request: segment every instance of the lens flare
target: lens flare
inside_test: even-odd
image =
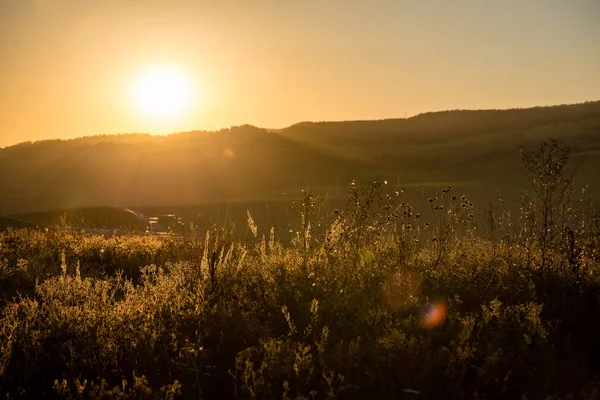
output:
[[[235,156],[235,153],[232,148],[226,147],[222,149],[222,152],[223,156],[228,157],[226,158],[231,158]]]
[[[438,300],[427,305],[422,315],[421,322],[421,327],[428,329],[431,329],[440,325],[444,322],[446,317],[448,308],[446,300]]]

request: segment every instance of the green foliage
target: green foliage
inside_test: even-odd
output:
[[[600,357],[600,284],[599,219],[595,213],[569,205],[578,224],[571,244],[561,245],[559,239],[545,241],[539,230],[532,230],[526,215],[517,222],[499,210],[492,210],[487,220],[479,220],[469,199],[448,186],[429,201],[430,215],[419,215],[404,199],[402,190],[375,177],[362,189],[352,182],[345,207],[330,213],[318,196],[305,192],[294,204],[297,220],[289,221],[293,239],[289,244],[279,242],[274,227],[263,227],[247,212],[248,234],[240,239],[227,224],[191,237],[104,236],[66,231],[10,230],[0,234],[0,391],[10,398],[52,397],[63,398],[229,398],[340,399],[363,398],[593,398],[599,393]],[[552,217],[546,221],[553,233],[564,219]],[[489,237],[476,232],[493,232]]]

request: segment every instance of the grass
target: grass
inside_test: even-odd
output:
[[[190,238],[139,236],[103,236],[62,231],[10,230],[0,234],[0,391],[10,398],[279,398],[285,399],[418,398],[526,398],[530,399],[597,398],[600,394],[600,320],[600,218],[573,194],[567,208],[561,208],[563,198],[551,197],[549,202],[524,195],[521,212],[514,216],[506,209],[476,210],[468,195],[448,186],[429,199],[425,212],[417,212],[394,186],[375,178],[362,187],[350,184],[346,204],[333,212],[322,204],[322,199],[305,191],[293,201],[286,225],[289,243],[278,240],[280,233],[268,226],[259,226],[249,211],[246,226],[219,225],[206,232],[196,230]],[[557,189],[575,187],[568,179],[569,164],[561,165],[555,151],[547,157],[564,167],[550,185]],[[525,165],[536,169],[531,162],[540,153],[524,152]]]

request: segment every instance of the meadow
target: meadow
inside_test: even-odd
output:
[[[518,210],[505,209],[501,202],[478,210],[466,194],[449,185],[426,201],[427,212],[419,212],[405,201],[405,193],[381,177],[349,184],[345,205],[331,211],[320,197],[304,190],[292,203],[285,227],[259,226],[248,211],[244,227],[224,220],[207,231],[192,227],[191,237],[157,237],[140,234],[103,236],[67,230],[9,229],[0,234],[0,392],[8,398],[166,398],[349,399],[374,398],[539,399],[598,398],[600,391],[600,219],[576,179],[577,170],[569,148],[555,139],[521,151],[522,174],[528,182]]]

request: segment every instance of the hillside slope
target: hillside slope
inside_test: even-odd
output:
[[[6,215],[36,211],[107,205],[126,206],[199,204],[205,202],[266,199],[292,189],[329,184],[338,180],[346,182],[352,176],[372,173],[368,165],[359,161],[343,160],[287,138],[250,126],[245,126],[214,132],[193,132],[162,137],[143,135],[104,136],[63,141],[48,141],[20,144],[0,151],[0,185],[3,189],[0,198],[0,214]]]
[[[304,122],[293,125],[280,131],[282,135],[314,145],[350,145],[373,146],[407,144],[427,144],[433,141],[438,143],[473,136],[478,137],[507,132],[518,132],[542,126],[564,123],[578,123],[588,118],[600,118],[600,101],[578,104],[503,110],[459,110],[424,113],[410,118],[404,118],[368,121],[315,122]]]
[[[550,137],[558,137],[574,147],[576,161],[587,159],[581,170],[583,181],[591,184],[591,196],[600,198],[597,172],[600,168],[600,102],[589,102],[584,104],[514,110],[452,111],[425,114],[407,119],[372,121],[305,123],[274,131],[244,126],[213,132],[192,132],[163,136],[141,135],[107,135],[68,140],[56,140],[21,144],[0,150],[0,215],[101,206],[133,207],[198,205],[207,203],[281,200],[285,192],[297,192],[301,189],[335,192],[341,190],[352,179],[363,180],[375,174],[382,175],[395,184],[406,187],[417,187],[421,197],[440,186],[451,184],[485,200],[498,190],[515,198],[524,183],[517,171],[520,164],[518,146],[531,147]]]
[[[600,101],[580,104],[507,110],[451,111],[424,114],[410,118],[376,121],[301,123],[279,131],[282,135],[302,142],[334,155],[342,155],[362,160],[387,171],[389,176],[407,184],[423,186],[446,182],[466,186],[473,192],[489,197],[497,189],[516,198],[525,184],[518,172],[520,165],[519,146],[534,147],[540,142],[551,137],[560,138],[574,149],[574,160],[578,162],[585,161],[580,170],[583,182],[591,183],[591,193],[596,197],[600,197],[600,189],[593,183],[599,183],[596,171],[600,170]]]

